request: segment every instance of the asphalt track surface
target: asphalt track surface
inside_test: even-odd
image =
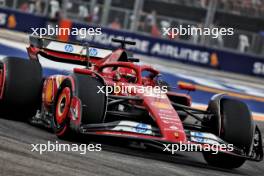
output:
[[[207,175],[214,176],[237,175],[250,175],[259,176],[264,174],[264,162],[254,162],[248,161],[240,168],[233,170],[226,170],[208,166],[203,159],[200,153],[186,153],[178,152],[177,154],[169,156],[162,153],[158,153],[125,145],[114,145],[101,139],[90,141],[89,137],[82,139],[82,143],[102,143],[102,151],[98,152],[89,152],[82,156],[79,152],[45,152],[41,156],[39,152],[31,152],[32,147],[31,144],[47,144],[47,140],[55,143],[55,141],[65,144],[77,143],[74,141],[72,142],[59,140],[53,133],[45,129],[36,127],[26,123],[12,120],[0,119],[0,175],[6,176],[35,175],[49,175],[80,176],[84,175],[99,176],[105,175],[114,176],[120,175],[125,176],[137,175],[166,176],[172,175],[177,176],[202,176]]]

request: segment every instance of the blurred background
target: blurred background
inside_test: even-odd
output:
[[[104,27],[108,27],[114,29],[128,31],[160,38],[164,37],[160,31],[162,27],[177,27],[180,25],[185,26],[189,25],[197,27],[230,27],[234,28],[235,32],[234,36],[221,36],[215,39],[209,36],[179,36],[173,39],[167,39],[188,43],[225,49],[238,52],[264,56],[264,0],[124,0],[47,0],[0,0],[0,6],[3,8],[14,9],[26,13],[34,14],[47,17],[51,20],[58,20],[61,18],[68,18],[74,21],[86,24],[92,24]]]

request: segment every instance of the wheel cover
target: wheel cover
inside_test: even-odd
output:
[[[69,111],[71,100],[71,92],[70,88],[66,87],[66,89],[65,87],[59,96],[56,106],[56,116],[55,118],[58,125],[62,124],[65,120],[67,117]]]

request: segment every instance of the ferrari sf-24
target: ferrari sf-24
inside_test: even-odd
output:
[[[241,166],[246,160],[261,161],[263,157],[262,140],[260,130],[254,122],[250,111],[247,105],[239,100],[220,94],[213,96],[209,102],[207,110],[201,110],[192,107],[191,97],[189,95],[170,90],[170,86],[161,79],[159,71],[147,65],[138,64],[139,59],[134,58],[133,54],[126,49],[126,45],[135,45],[135,42],[117,39],[113,39],[113,42],[121,44],[119,48],[115,50],[100,48],[78,43],[67,43],[51,39],[31,36],[28,51],[29,59],[7,57],[0,61],[0,113],[2,117],[11,116],[38,123],[51,128],[59,138],[75,137],[79,134],[85,135],[106,136],[127,139],[133,141],[139,141],[145,145],[162,149],[167,148],[176,144],[200,144],[204,158],[211,165],[226,168],[236,168]],[[45,75],[42,64],[53,63],[61,63],[65,68],[71,66],[72,70],[66,74]],[[196,89],[190,84],[179,84],[180,88],[190,91]],[[203,150],[207,145],[219,150],[216,155],[212,150]],[[233,146],[232,151],[218,146],[229,145]],[[128,86],[130,91],[119,91]]]

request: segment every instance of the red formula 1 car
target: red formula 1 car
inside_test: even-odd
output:
[[[194,144],[200,144],[205,159],[209,164],[220,167],[229,168],[239,167],[247,160],[261,161],[263,157],[262,140],[259,128],[254,124],[248,107],[243,103],[220,94],[213,96],[206,111],[191,108],[191,99],[188,95],[167,91],[167,85],[160,79],[158,71],[149,66],[136,64],[139,60],[134,58],[125,48],[125,44],[136,44],[133,42],[115,39],[112,41],[121,43],[121,48],[114,51],[73,43],[65,43],[43,38],[31,37],[28,52],[30,59],[6,58],[0,62],[0,113],[8,116],[27,117],[33,117],[29,120],[35,123],[41,123],[53,129],[58,137],[64,138],[75,135],[76,133],[117,137],[140,141],[147,145],[154,146],[168,152],[174,152],[175,145],[183,144],[187,145]],[[59,75],[43,76],[41,63],[43,63],[43,59],[70,65],[79,65],[66,75]],[[189,90],[193,87],[186,85],[180,86]],[[218,154],[213,154],[214,149],[220,150]],[[211,146],[210,150],[205,150],[206,146]]]

